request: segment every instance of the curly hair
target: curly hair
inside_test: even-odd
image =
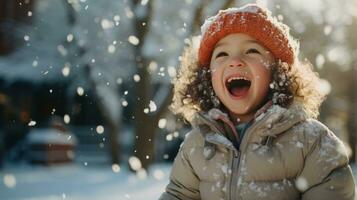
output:
[[[183,116],[186,120],[191,121],[194,114],[201,111],[208,111],[213,108],[217,108],[222,110],[226,110],[225,106],[221,103],[214,91],[211,80],[211,73],[210,68],[199,66],[197,58],[197,49],[192,40],[185,49],[181,58],[181,66],[178,75],[173,81],[174,87],[174,92],[173,101],[170,108],[173,113]],[[293,104],[299,105],[309,117],[316,118],[319,113],[318,108],[326,96],[318,89],[320,79],[317,73],[314,72],[310,63],[297,61],[292,65],[279,61],[271,65],[272,77],[267,98],[277,105],[287,108]]]

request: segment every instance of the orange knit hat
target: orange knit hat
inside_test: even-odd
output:
[[[293,64],[298,52],[298,43],[290,36],[288,27],[271,16],[269,11],[255,4],[246,4],[248,5],[238,8],[231,8],[219,11],[217,15],[207,19],[201,28],[202,36],[198,54],[198,60],[200,65],[205,67],[209,66],[212,53],[217,42],[221,39],[230,34],[237,33],[243,33],[249,35],[254,38],[272,53],[278,59],[289,64]]]

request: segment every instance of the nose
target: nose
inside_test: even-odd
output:
[[[244,63],[240,58],[236,57],[237,58],[232,58],[229,63],[229,66],[232,67],[243,67],[244,65]]]

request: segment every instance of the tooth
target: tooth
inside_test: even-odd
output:
[[[247,77],[242,77],[244,76],[240,77],[231,77],[228,79],[228,83],[229,83],[233,80],[241,80],[241,79],[245,80],[250,81]]]

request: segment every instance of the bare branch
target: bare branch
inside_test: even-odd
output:
[[[205,16],[203,15],[204,11],[205,4],[206,2],[202,0],[200,4],[201,5],[198,5],[195,11],[195,14],[191,30],[192,31],[191,34],[198,34],[200,30],[200,27],[203,22],[203,19],[201,19]],[[226,0],[225,2],[220,9],[225,9],[232,6],[234,4],[234,0]]]
[[[68,23],[73,26],[76,22],[76,12],[72,5],[70,3],[69,4],[67,0],[63,0],[64,6],[65,6],[67,11]]]
[[[234,2],[234,0],[226,0],[224,6],[223,4],[222,9],[226,9],[232,6],[233,6]]]
[[[202,23],[203,9],[204,8],[203,5],[203,1],[201,1],[201,4],[196,7],[193,23],[192,24],[191,33],[188,34],[198,34],[200,31],[200,27]]]
[[[152,6],[153,0],[151,0],[145,5],[141,5],[140,2],[142,1],[138,0],[131,0],[133,1],[132,10],[135,14],[134,23],[135,32],[137,37],[139,38],[140,42],[137,48],[140,49],[143,44],[146,37],[146,35],[150,28],[150,24],[149,22],[151,21],[153,13],[152,8],[153,10]],[[141,8],[142,9],[144,10],[144,14],[142,16],[138,16],[138,12]]]

